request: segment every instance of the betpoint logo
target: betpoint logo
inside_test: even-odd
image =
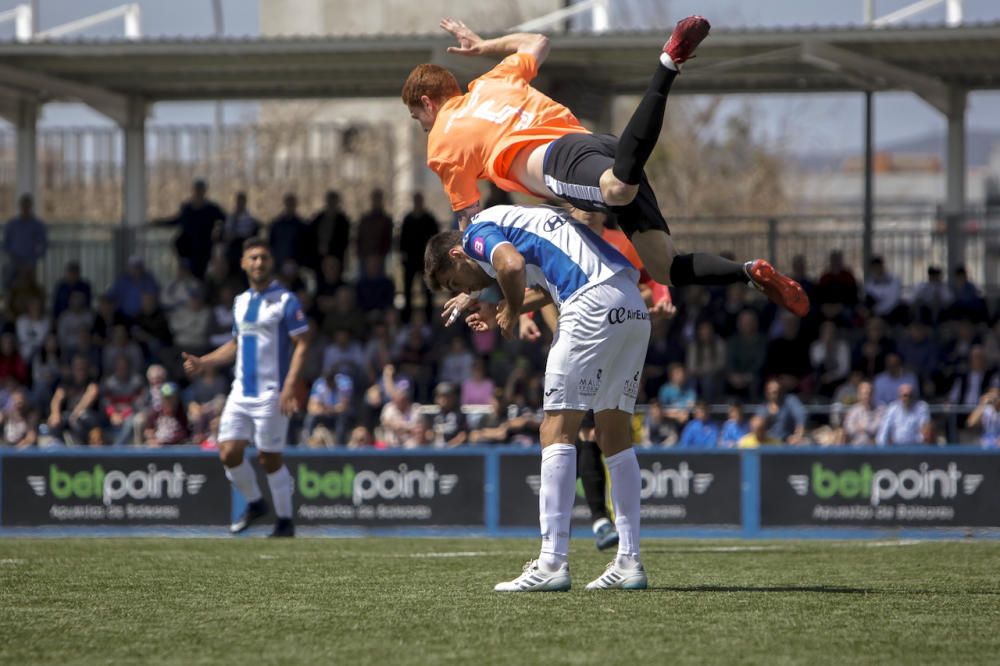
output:
[[[304,464],[299,464],[297,472],[297,489],[304,498],[314,500],[323,497],[333,500],[349,497],[355,506],[374,499],[390,500],[415,498],[432,499],[436,494],[449,495],[458,483],[459,477],[455,474],[439,474],[433,464],[429,463],[422,468],[411,469],[404,463],[395,468],[378,472],[370,470],[357,471],[349,463],[340,470],[323,473],[314,471]]]
[[[106,472],[101,465],[95,465],[92,470],[86,470],[74,473],[64,471],[56,465],[50,465],[48,479],[44,476],[27,476],[27,482],[36,496],[43,497],[49,492],[58,500],[74,498],[82,500],[99,499],[106,505],[125,498],[139,500],[168,498],[179,499],[186,493],[197,496],[207,479],[203,474],[187,474],[180,463],[175,463],[171,469],[161,470],[151,462],[145,469],[125,471],[115,469]]]
[[[673,498],[683,499],[693,495],[703,495],[708,491],[714,480],[714,475],[710,473],[695,473],[686,461],[682,461],[675,467],[664,467],[660,462],[654,462],[649,469],[640,468],[641,482],[641,500]],[[540,491],[541,479],[540,475],[529,475],[524,479],[534,494],[538,495]],[[577,495],[582,496],[582,492],[578,491]]]
[[[966,495],[974,495],[983,479],[983,475],[962,473],[955,462],[949,462],[946,468],[931,468],[927,462],[920,463],[917,469],[909,468],[896,472],[890,469],[873,470],[872,466],[866,463],[856,470],[845,470],[838,472],[824,467],[818,462],[813,464],[811,475],[791,475],[786,478],[798,496],[808,495],[810,488],[817,498],[824,500],[838,496],[845,499],[865,499],[875,506],[885,501],[897,498],[904,500],[941,498],[954,499],[961,492]]]

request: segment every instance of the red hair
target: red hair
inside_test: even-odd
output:
[[[433,101],[440,103],[455,96],[462,94],[456,78],[451,72],[440,66],[432,64],[421,64],[414,68],[409,75],[403,87],[401,96],[404,103],[408,106],[418,106],[422,96],[427,96]]]

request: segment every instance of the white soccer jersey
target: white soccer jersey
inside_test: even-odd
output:
[[[239,343],[231,397],[258,398],[266,397],[280,392],[288,371],[291,355],[291,338],[305,333],[308,329],[308,324],[297,297],[274,280],[268,288],[260,293],[250,289],[237,296],[233,302],[234,320],[233,333]]]
[[[525,258],[527,286],[545,288],[558,308],[585,287],[599,284],[624,271],[630,272],[633,283],[638,280],[638,273],[623,255],[583,224],[577,222],[565,211],[553,207],[493,206],[475,215],[463,236],[463,250],[492,277],[497,278],[492,263],[493,252],[500,244],[509,243]]]

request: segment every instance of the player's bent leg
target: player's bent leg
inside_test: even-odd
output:
[[[266,515],[268,511],[268,506],[262,495],[255,473],[252,466],[245,456],[245,448],[249,445],[249,441],[241,440],[220,441],[219,448],[220,458],[224,465],[227,478],[246,500],[247,504],[242,515],[230,525],[230,532],[234,534],[243,532],[259,519]]]
[[[630,239],[636,251],[639,255],[645,269],[654,280],[665,285],[673,285],[671,278],[671,269],[674,259],[678,253],[670,235],[662,230],[636,231]]]
[[[603,172],[600,178],[599,183],[601,194],[605,203],[609,206],[625,206],[632,202],[635,198],[639,189],[639,184],[629,184],[616,177],[611,167]]]
[[[284,448],[288,425],[288,418],[279,414],[267,414],[256,419],[258,458],[266,474],[276,517],[275,525],[270,537],[293,537],[295,533],[293,517],[293,503],[294,481],[283,459],[282,449]]]

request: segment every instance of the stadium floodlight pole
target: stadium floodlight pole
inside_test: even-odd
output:
[[[864,91],[865,100],[864,123],[864,172],[863,197],[862,275],[867,279],[873,252],[874,218],[874,180],[873,119],[874,107],[873,92],[870,88]],[[874,0],[865,0],[863,9],[865,26],[872,27],[874,21]]]

